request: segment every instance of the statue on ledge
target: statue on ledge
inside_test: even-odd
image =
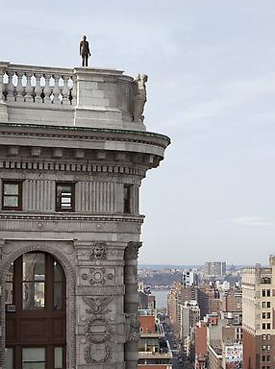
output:
[[[89,47],[89,41],[88,43],[87,38],[84,34],[83,39],[80,43],[80,54],[82,57],[82,64],[83,68],[85,65],[87,68],[88,64],[88,59],[91,55]]]
[[[133,82],[135,84],[134,95],[133,104],[134,102],[133,113],[133,120],[135,121],[139,121],[143,122],[144,118],[143,113],[144,107],[147,100],[146,87],[146,83],[148,80],[148,76],[144,74],[139,74]]]

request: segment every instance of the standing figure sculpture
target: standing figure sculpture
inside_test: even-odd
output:
[[[84,34],[83,39],[80,43],[80,54],[82,57],[82,64],[83,68],[85,65],[87,68],[88,64],[88,59],[91,54],[89,48],[89,41],[88,43],[87,38]]]
[[[143,122],[144,118],[143,114],[144,106],[147,100],[146,87],[145,83],[148,81],[148,76],[144,74],[140,75],[139,73],[138,75],[134,81],[135,87],[134,97],[133,104],[134,102],[133,113],[133,120],[135,121],[139,121]]]

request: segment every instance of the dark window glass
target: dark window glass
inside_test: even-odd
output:
[[[22,182],[3,181],[2,192],[2,209],[5,210],[22,210]]]
[[[57,183],[56,188],[56,210],[59,211],[74,211],[74,195],[75,185],[71,183]]]
[[[60,310],[62,309],[62,305],[63,289],[63,282],[64,280],[63,271],[60,264],[55,261],[54,264],[54,309],[56,310]]]
[[[45,255],[42,253],[28,253],[23,255],[23,266],[22,273],[23,271],[22,286],[23,308],[24,310],[43,309],[45,306]]]
[[[130,213],[131,211],[131,199],[132,189],[132,185],[128,184],[125,184],[124,187],[124,213]]]

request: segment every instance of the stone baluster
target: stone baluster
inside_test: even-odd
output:
[[[138,250],[141,246],[141,242],[129,242],[125,250],[124,260],[125,264],[124,271],[125,297],[124,295],[124,308],[126,323],[129,327],[129,334],[126,338],[125,347],[125,367],[128,369],[136,369],[137,365],[138,357],[138,352],[139,328],[139,324],[137,312],[138,308],[137,276],[137,270]]]
[[[55,81],[54,84],[55,82],[53,90],[54,99],[53,102],[56,103],[60,103],[59,94],[60,96],[60,90],[59,81],[60,75],[54,75],[53,77]]]
[[[76,96],[77,98],[76,84],[73,77],[71,76],[70,78],[70,82],[71,80],[73,84],[71,88],[70,87],[69,100],[71,105],[76,105]]]
[[[24,93],[23,79],[22,81],[23,75],[23,74],[24,73],[16,71],[17,80],[17,84],[16,91],[17,89],[16,101],[19,102],[23,102],[24,100],[23,91]]]
[[[35,102],[42,102],[42,92],[41,79],[41,75],[36,73],[34,75],[36,79],[35,94]]]
[[[15,100],[14,97],[14,92],[13,77],[13,73],[12,71],[8,71],[7,74],[9,79],[8,82],[7,87],[6,85],[7,97],[6,95],[7,102],[13,102]]]
[[[3,93],[5,90],[5,86],[3,82],[3,80],[6,68],[7,68],[7,63],[1,63],[0,61],[0,120],[4,122],[8,120],[7,106],[5,100],[5,96]]]
[[[31,81],[32,73],[26,72],[24,74],[26,78],[26,85],[24,89],[24,95],[25,93],[24,100],[26,102],[33,102],[34,100],[34,89],[31,83]]]
[[[49,75],[44,74],[43,77],[44,75],[45,81],[45,86],[43,91],[45,96],[44,99],[44,103],[49,103],[47,104],[51,103],[51,99],[50,97],[52,93],[52,90],[50,86],[50,80],[51,76]]]
[[[67,76],[62,76],[64,83],[64,85],[61,90],[62,98],[62,104],[68,104],[70,103],[69,98],[69,89],[68,85],[69,77]]]

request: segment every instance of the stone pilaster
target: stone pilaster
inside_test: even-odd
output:
[[[76,326],[76,360],[77,368],[87,369],[88,367],[105,368],[122,368],[124,360],[124,316],[123,312],[124,308],[123,299],[124,288],[123,283],[123,267],[124,263],[123,258],[125,246],[117,243],[110,243],[102,241],[76,241],[75,245],[77,257],[77,264],[76,313],[77,317]]]
[[[124,306],[126,326],[125,358],[125,364],[127,369],[136,369],[137,365],[138,357],[138,348],[137,348],[139,336],[139,322],[137,313],[138,305],[137,280],[137,274],[138,252],[140,246],[141,248],[141,242],[129,242],[125,250],[124,259],[125,263],[124,270],[124,277],[125,291]]]

